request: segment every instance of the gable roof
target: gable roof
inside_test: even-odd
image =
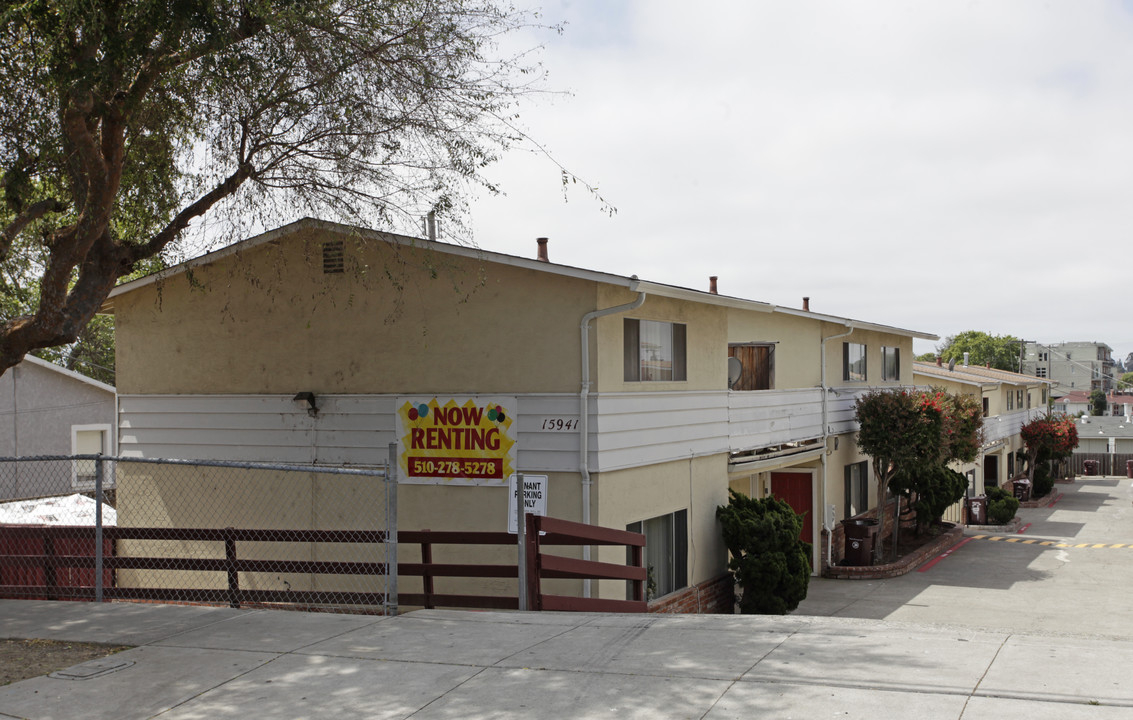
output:
[[[787,314],[843,325],[849,328],[877,331],[927,340],[939,340],[939,335],[780,306],[769,303],[643,280],[634,275],[629,277],[485,250],[473,247],[432,241],[310,218],[305,218],[138,279],[119,285],[112,290],[102,307],[101,312],[114,314],[114,298],[258,246],[306,231],[316,230],[333,235],[360,237],[427,249],[473,259],[618,286],[652,295],[750,311]]]
[[[41,367],[69,378],[75,380],[85,383],[105,392],[112,394],[116,393],[116,387],[101,382],[92,378],[29,354],[24,357],[22,362]]]

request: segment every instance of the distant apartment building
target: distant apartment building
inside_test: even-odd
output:
[[[1026,342],[1021,373],[1055,381],[1051,392],[1058,397],[1077,390],[1089,391],[1099,389],[1108,393],[1114,389],[1112,348],[1101,342],[1076,342],[1048,343]]]

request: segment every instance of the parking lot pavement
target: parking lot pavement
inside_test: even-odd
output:
[[[1128,598],[1133,594],[1133,483],[1130,479],[1112,477],[1084,477],[1071,484],[1057,484],[1050,500],[1037,508],[1020,508],[1021,532],[995,540],[969,538],[943,558],[901,577],[880,581],[812,580],[807,597],[795,614],[831,617],[863,618],[946,625],[1006,631],[1133,640],[1133,623],[1129,622]]]

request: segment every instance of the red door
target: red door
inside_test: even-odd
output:
[[[787,502],[796,512],[803,515],[803,529],[800,538],[807,543],[813,543],[813,500],[812,477],[810,473],[785,472],[771,472],[771,485],[772,495]]]

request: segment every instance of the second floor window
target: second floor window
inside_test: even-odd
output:
[[[1009,412],[1014,409],[1013,401],[1014,395],[1012,391],[1008,390],[1006,396],[1006,408]]]
[[[624,380],[628,382],[645,381],[683,381],[687,379],[686,358],[686,328],[685,324],[633,319],[624,319]]]
[[[867,378],[866,359],[866,345],[846,342],[843,345],[843,380],[849,382],[865,382]]]
[[[882,347],[882,381],[900,381],[900,349],[896,347]]]

